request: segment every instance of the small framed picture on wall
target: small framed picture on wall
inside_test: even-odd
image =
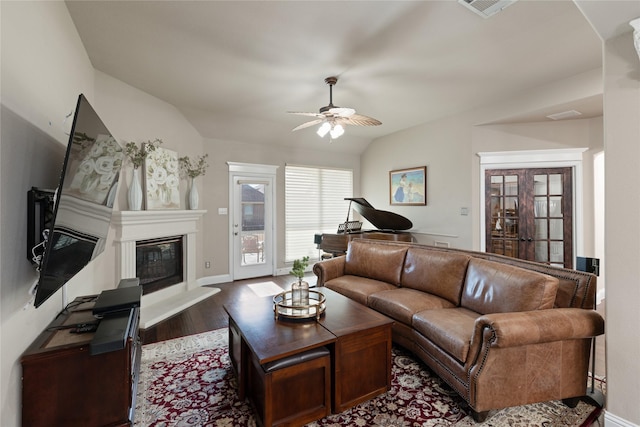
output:
[[[426,188],[427,190],[426,166],[390,171],[389,176],[390,200],[390,205],[426,205],[427,195]]]

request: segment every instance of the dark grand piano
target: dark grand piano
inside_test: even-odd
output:
[[[339,225],[337,234],[327,233],[316,236],[316,242],[321,250],[334,256],[345,254],[347,250],[348,244],[351,240],[359,238],[412,242],[412,234],[406,231],[413,227],[412,221],[396,213],[375,209],[365,198],[344,198],[350,201],[347,219],[344,223]],[[349,221],[349,215],[352,208],[378,229],[372,230],[361,230],[361,223],[357,221]]]

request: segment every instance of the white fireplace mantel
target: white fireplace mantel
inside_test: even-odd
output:
[[[118,279],[136,277],[136,241],[177,236],[183,236],[183,266],[184,282],[148,295],[142,298],[155,300],[167,297],[167,293],[184,291],[196,286],[196,240],[198,229],[198,222],[206,212],[206,210],[143,210],[139,211],[118,211],[113,213],[112,222],[116,232],[114,240],[116,248],[116,273]],[[168,290],[174,288],[172,292]]]
[[[112,222],[116,230],[116,235],[115,239],[119,241],[140,240],[171,236],[197,232],[197,223],[207,211],[205,210],[143,210],[139,211],[118,211],[113,213]]]

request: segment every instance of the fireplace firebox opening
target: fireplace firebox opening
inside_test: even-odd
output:
[[[136,242],[136,276],[140,279],[140,283],[143,289],[143,295],[154,292],[184,281],[183,266],[183,236],[170,237],[151,239]]]

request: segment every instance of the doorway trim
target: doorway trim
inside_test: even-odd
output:
[[[480,248],[486,248],[485,175],[486,169],[550,168],[561,167],[571,167],[573,174],[573,235],[574,254],[584,253],[584,237],[576,230],[582,230],[584,225],[583,214],[583,154],[589,148],[570,148],[566,149],[536,150],[489,152],[478,152],[477,155],[480,159],[479,202],[480,222]],[[575,268],[575,255],[573,262]]]
[[[276,239],[277,220],[276,215],[276,178],[277,170],[279,166],[275,165],[244,163],[227,161],[229,172],[228,178],[229,188],[229,210],[228,214],[229,221],[228,226],[229,234],[229,272],[232,281],[235,280],[234,265],[235,259],[233,232],[233,222],[235,217],[233,191],[234,182],[233,177],[239,174],[256,177],[258,179],[262,179],[269,180],[271,184],[267,186],[272,201],[271,205],[272,231],[271,247],[267,249],[272,253],[271,261],[272,260],[271,270],[275,274],[277,256],[276,252],[277,248]]]

